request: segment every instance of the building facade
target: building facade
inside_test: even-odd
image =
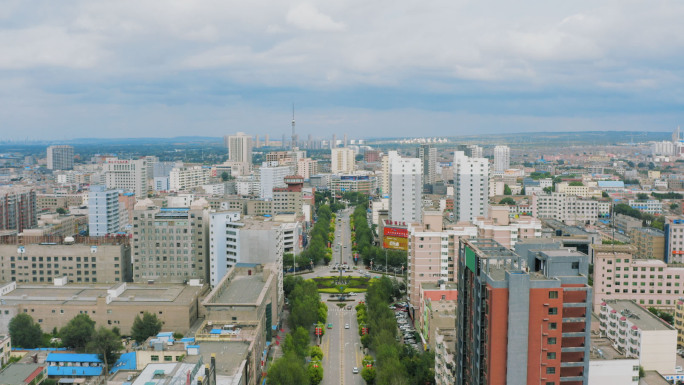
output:
[[[228,150],[228,161],[245,164],[252,166],[252,161],[253,141],[252,137],[242,132],[238,132],[237,134],[224,137],[225,143]]]
[[[457,221],[462,221],[471,222],[478,217],[487,215],[489,186],[489,164],[487,159],[483,158],[469,158],[461,151],[455,151],[454,156],[453,168],[454,170],[454,216]]]
[[[103,236],[116,233],[121,230],[120,219],[121,221],[120,211],[119,194],[117,190],[112,189],[108,189],[104,186],[91,186],[88,196],[88,227],[90,236]]]
[[[340,148],[331,148],[331,173],[336,174],[350,174],[354,172],[355,166],[355,155],[353,149],[345,147]]]
[[[115,158],[107,158],[103,164],[103,171],[105,175],[106,184],[107,188],[114,189],[118,189],[133,192],[138,199],[147,198],[148,188],[147,182],[148,178],[148,167],[146,159],[128,160],[123,160]]]
[[[437,153],[437,149],[431,144],[423,144],[417,148],[417,152],[416,157],[421,160],[422,166],[423,167],[422,174],[423,179],[422,181],[423,185],[433,185],[436,181],[436,173]]]
[[[177,192],[182,191],[186,191],[208,184],[211,179],[211,169],[200,166],[186,166],[182,167],[177,167],[172,169],[169,176],[169,190]]]
[[[405,222],[419,222],[422,218],[423,166],[420,159],[416,158],[408,158],[394,157],[390,162],[390,198],[389,205],[390,219],[394,221]]]
[[[74,150],[72,146],[66,145],[57,145],[53,146],[49,146],[47,149],[47,169],[52,170],[72,170],[74,163]]]
[[[22,188],[4,187],[6,188],[0,188],[0,230],[15,230],[19,233],[26,229],[34,228],[37,224],[36,192],[32,189]]]
[[[494,165],[493,169],[494,173],[503,173],[510,168],[510,147],[503,145],[499,145],[494,148]]]

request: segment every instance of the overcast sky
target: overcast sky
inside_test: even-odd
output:
[[[55,1],[3,0],[0,9],[0,139],[66,139],[78,137],[220,136],[239,131],[279,138],[284,133],[289,134],[292,103],[296,106],[297,131],[301,135],[327,136],[347,132],[351,137],[408,136],[445,136],[480,133],[565,130],[611,130],[670,131],[684,122],[684,1],[583,0],[563,1],[370,0],[276,1],[179,0]]]

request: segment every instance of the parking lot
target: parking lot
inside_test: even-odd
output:
[[[408,316],[406,309],[407,304],[404,302],[389,306],[395,312],[395,316],[397,320],[397,326],[399,330],[399,335],[397,336],[397,340],[411,346],[417,350],[422,350],[422,347],[418,337],[416,335],[416,331],[412,323],[412,321]]]

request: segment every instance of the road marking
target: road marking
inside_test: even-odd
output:
[[[340,326],[341,324],[340,331],[340,340],[339,338],[340,344],[340,385],[344,385],[344,363],[345,359],[344,352],[344,340],[343,336],[344,332],[344,328],[343,321],[344,321],[342,313],[341,312],[339,316]]]

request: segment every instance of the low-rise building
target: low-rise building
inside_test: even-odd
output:
[[[659,229],[639,227],[641,228],[634,228],[629,234],[631,240],[636,249],[634,256],[637,258],[665,260],[665,233]]]
[[[588,385],[617,384],[626,385],[639,385],[639,359],[634,357],[629,357],[615,348],[611,340],[592,335],[589,365],[589,380]]]
[[[75,284],[66,284],[64,279],[59,279],[55,285],[17,284],[13,282],[0,287],[0,333],[7,333],[10,320],[19,313],[29,314],[45,330],[60,329],[78,314],[86,314],[95,321],[96,327],[103,326],[109,328],[118,327],[123,335],[130,335],[134,319],[145,312],[153,313],[162,321],[165,329],[183,333],[187,332],[198,316],[198,297],[203,290],[203,286],[195,286],[179,284],[142,284],[122,283],[114,285],[92,284],[87,285]]]
[[[436,329],[444,331],[451,329],[455,331],[457,291],[455,283],[446,284],[442,281],[435,283],[422,283],[420,293],[420,305],[419,312],[420,316],[416,327],[431,350],[435,350],[436,340]]]
[[[609,300],[601,303],[599,308],[600,328],[601,335],[606,337],[621,351],[625,352],[626,356],[639,359],[640,364],[646,370],[656,370],[662,373],[673,373],[676,363],[677,330],[633,301],[629,300]]]
[[[635,199],[628,200],[628,205],[633,208],[640,210],[642,212],[654,215],[658,215],[662,214],[663,210],[663,205],[661,201],[656,199],[647,199],[645,200]]]
[[[48,366],[47,371],[48,376],[54,378],[60,378],[64,377],[72,379],[75,378],[94,378],[102,375],[104,368],[104,364],[98,354],[59,353],[49,353],[45,361]]]
[[[510,218],[508,206],[504,205],[490,205],[488,209],[489,213],[487,217],[478,217],[473,222],[478,229],[478,238],[490,238],[495,240],[505,247],[512,249],[518,240],[532,238],[541,238],[542,232],[542,224],[539,219],[532,217],[518,217]]]
[[[450,385],[455,384],[456,372],[456,368],[454,362],[454,356],[456,348],[456,330],[453,328],[444,330],[437,329],[435,335],[435,385]]]
[[[38,385],[43,383],[47,377],[47,365],[44,363],[15,363],[0,371],[0,384],[5,385]]]

